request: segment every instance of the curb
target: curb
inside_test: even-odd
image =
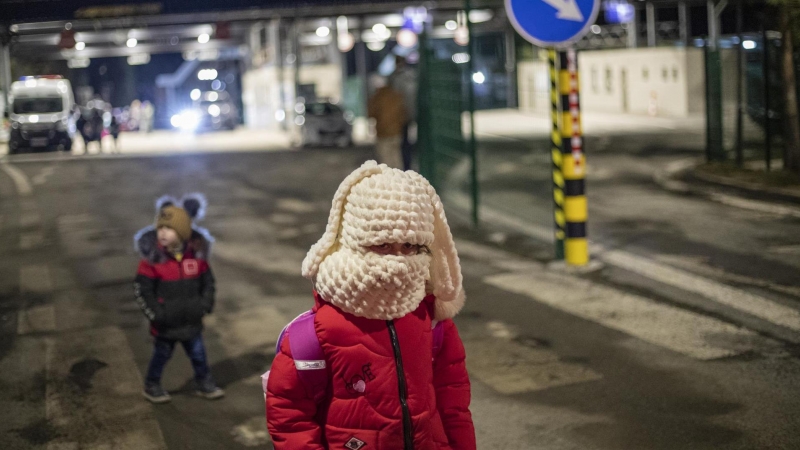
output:
[[[756,212],[774,214],[780,216],[786,216],[800,219],[800,206],[790,205],[784,203],[755,200],[743,196],[731,195],[715,191],[711,188],[698,187],[677,179],[686,175],[702,163],[701,159],[692,158],[673,162],[654,174],[653,181],[662,188],[670,192],[683,195],[695,195],[722,204]],[[718,183],[714,181],[705,180],[693,173],[698,180],[708,183],[741,189],[754,194],[771,193],[765,190],[757,191],[739,186],[735,183]],[[774,195],[786,195],[774,193]],[[750,185],[753,183],[745,183]]]
[[[743,190],[755,194],[769,194],[778,195],[784,197],[789,197],[796,201],[800,202],[800,194],[791,190],[773,187],[767,187],[752,183],[741,181],[736,181],[728,179],[724,177],[706,173],[694,172],[692,175],[696,178],[707,183],[718,184]]]

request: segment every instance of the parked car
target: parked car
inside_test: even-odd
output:
[[[327,102],[316,102],[305,104],[299,102],[295,111],[299,114],[294,119],[300,130],[300,143],[304,146],[335,146],[346,147],[352,145],[352,114],[344,111],[337,105]]]
[[[56,75],[47,76],[25,77],[11,85],[8,113],[11,124],[11,130],[9,138],[9,154],[18,153],[26,149],[37,150],[57,150],[70,151],[76,128],[74,114],[74,98],[70,82]]]

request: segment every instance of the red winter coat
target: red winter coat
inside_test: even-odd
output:
[[[472,450],[476,448],[475,434],[470,411],[470,384],[465,365],[465,351],[453,320],[445,320],[442,347],[433,364],[431,325],[434,297],[428,296],[416,311],[393,321],[360,318],[345,312],[316,296],[314,325],[325,356],[329,380],[326,399],[319,405],[309,396],[299,378],[292,357],[288,334],[283,339],[280,352],[273,362],[268,383],[266,404],[268,428],[276,450],[354,449],[401,450]]]

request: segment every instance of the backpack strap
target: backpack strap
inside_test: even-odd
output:
[[[444,329],[443,322],[439,321],[433,326],[432,333],[432,357],[434,361],[438,355],[441,350],[443,344],[444,336]]]
[[[314,326],[315,311],[309,311],[299,316],[287,326],[286,331],[290,337],[289,343],[297,372],[300,379],[310,397],[318,404],[325,398],[328,384],[328,376],[324,354]]]

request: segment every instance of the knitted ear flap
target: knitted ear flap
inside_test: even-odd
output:
[[[463,281],[460,262],[440,198],[432,186],[428,184],[428,189],[434,208],[434,240],[430,248],[432,256],[431,269],[431,282],[433,286],[433,293],[436,298],[435,305],[434,320],[443,320],[452,318],[462,309],[465,303],[465,296],[462,283]]]
[[[378,164],[373,159],[365,163],[345,178],[338,188],[334,196],[326,230],[318,242],[311,247],[302,264],[302,277],[313,280],[316,276],[320,265],[325,258],[334,251],[341,228],[346,201],[351,189],[362,180],[372,175],[381,173],[387,166]]]
[[[204,218],[207,210],[208,203],[206,197],[200,193],[185,194],[181,200],[182,206],[194,221],[199,221]]]
[[[156,213],[158,214],[162,208],[169,206],[179,206],[180,204],[177,199],[169,195],[164,195],[156,200]]]

